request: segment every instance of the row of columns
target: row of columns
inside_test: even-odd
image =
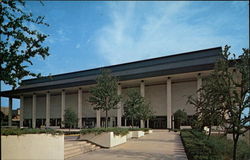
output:
[[[171,128],[171,120],[172,112],[171,108],[172,104],[171,99],[172,99],[171,90],[171,79],[169,76],[167,79],[167,86],[166,90],[167,94],[167,128]],[[77,108],[78,114],[77,112],[78,118],[78,127],[82,129],[82,90],[80,87],[78,90],[78,110]],[[50,92],[46,92],[46,127],[50,127]],[[34,93],[32,97],[32,127],[35,128],[36,126],[36,94]],[[65,100],[65,90],[62,90],[61,95],[61,114],[60,114],[62,122],[64,121]],[[118,106],[117,113],[117,126],[121,128],[122,106],[121,102],[119,102],[117,108]],[[23,127],[23,102],[24,98],[22,94],[20,97],[20,127]],[[96,127],[100,127],[101,125],[101,111],[97,109],[96,114]],[[12,113],[12,98],[9,98],[9,117],[8,122],[11,127]],[[142,97],[145,97],[145,84],[143,80],[142,80],[140,84],[140,93]],[[202,83],[202,79],[200,74],[198,74],[197,81],[197,90],[201,89]],[[122,94],[122,89],[121,84],[118,84],[118,87],[117,94],[120,95]],[[144,122],[145,121],[141,120],[141,126],[139,127],[143,128],[145,127]],[[147,127],[149,127],[149,120],[147,120]],[[198,98],[200,95],[198,92],[197,94]],[[62,127],[63,127],[63,123],[62,123]]]

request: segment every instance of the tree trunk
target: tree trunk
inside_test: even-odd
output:
[[[209,131],[208,138],[209,140],[211,133],[211,124],[209,127]]]
[[[108,124],[108,111],[106,109],[105,114],[105,128],[107,128]]]
[[[237,145],[239,136],[237,134],[235,138],[234,137],[234,142],[233,155],[233,160],[236,160],[237,154]]]
[[[131,120],[132,120],[132,129],[134,125],[134,121],[133,116]]]

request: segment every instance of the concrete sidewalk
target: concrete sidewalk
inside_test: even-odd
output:
[[[115,147],[110,149],[102,149],[77,156],[70,159],[71,160],[127,160],[187,160],[186,156],[180,137],[178,133],[173,132],[169,132],[166,130],[154,130],[153,134],[146,135],[138,139],[132,139],[124,144]]]

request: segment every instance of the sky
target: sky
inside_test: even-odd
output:
[[[230,45],[232,53],[239,55],[243,48],[249,48],[249,5],[247,1],[209,1],[205,2],[185,1],[138,2],[134,1],[117,2],[113,1],[108,2],[64,1],[44,1],[43,5],[37,1],[29,1],[23,9],[27,12],[31,12],[36,16],[45,16],[45,21],[50,25],[49,27],[30,25],[32,28],[49,35],[44,45],[49,46],[50,55],[44,60],[39,56],[32,59],[33,65],[28,68],[35,73],[40,73],[45,76],[94,68],[134,61],[185,52],[221,46]],[[8,102],[6,98],[2,98],[2,106],[8,106]],[[2,90],[9,90],[11,87],[1,83]],[[19,101],[15,99],[13,108],[19,108]]]

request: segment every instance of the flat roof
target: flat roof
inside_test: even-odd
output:
[[[14,90],[0,92],[1,96],[11,96],[15,94],[19,94],[27,92],[32,92],[53,89],[65,88],[69,87],[80,86],[84,85],[95,84],[96,77],[100,74],[100,69],[109,69],[113,75],[118,77],[118,79],[122,81],[125,80],[138,79],[158,76],[192,72],[209,70],[213,69],[215,63],[220,57],[222,51],[222,47],[216,47],[207,49],[188,52],[171,55],[148,59],[132,62],[114,65],[108,66],[68,73],[54,75],[45,77],[23,80],[21,86]]]

